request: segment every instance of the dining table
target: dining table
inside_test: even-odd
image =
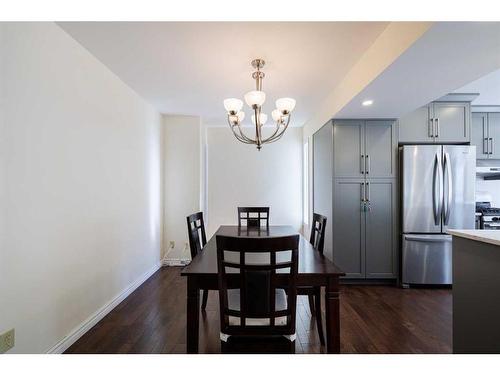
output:
[[[216,239],[217,235],[235,237],[280,237],[299,234],[299,252],[297,282],[297,287],[305,286],[309,287],[313,286],[324,287],[324,292],[326,327],[326,345],[327,353],[340,353],[340,301],[339,278],[346,274],[323,254],[313,248],[307,239],[291,226],[283,225],[273,225],[266,228],[254,228],[222,224],[206,244],[201,252],[181,271],[181,275],[187,277],[187,322],[186,326],[187,340],[187,353],[198,353],[200,304],[200,290],[218,290],[217,248]]]

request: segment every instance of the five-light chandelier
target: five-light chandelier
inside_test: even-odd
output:
[[[265,75],[261,70],[265,64],[265,61],[261,59],[256,59],[251,62],[252,67],[257,70],[253,72],[252,77],[256,83],[256,89],[245,94],[244,97],[246,103],[252,110],[251,123],[255,128],[255,138],[248,137],[242,130],[242,123],[246,114],[242,111],[243,103],[240,99],[230,98],[224,100],[224,106],[227,112],[228,123],[235,137],[241,142],[248,144],[255,144],[259,152],[263,144],[274,142],[280,139],[286,130],[290,122],[291,113],[295,107],[296,101],[291,98],[281,98],[276,101],[276,108],[272,112],[272,118],[276,123],[276,127],[268,138],[262,138],[262,128],[267,120],[267,115],[261,111],[263,103],[265,102],[266,94],[262,90],[262,81]]]

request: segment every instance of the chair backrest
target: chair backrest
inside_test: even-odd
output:
[[[260,228],[264,220],[267,230],[269,227],[269,207],[238,207],[238,226],[241,227],[243,222],[248,227],[256,228]]]
[[[298,270],[298,257],[299,235],[266,238],[244,237],[232,237],[216,235],[217,251],[221,333],[232,335],[291,335],[295,334],[296,308],[296,282]],[[236,292],[238,309],[234,309],[229,302],[230,294]],[[277,295],[282,295],[282,308],[276,305]],[[237,324],[231,324],[236,318]],[[259,324],[254,324],[257,319]]]
[[[198,254],[200,253],[203,247],[206,243],[206,236],[203,217],[203,212],[198,212],[187,217],[188,236],[189,240],[191,255],[192,259]]]
[[[314,249],[318,251],[323,254],[327,219],[326,217],[316,213],[313,213],[313,217],[311,229],[310,242]]]

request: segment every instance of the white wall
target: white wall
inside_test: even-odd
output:
[[[207,129],[208,169],[207,173],[208,193],[208,222],[207,235],[211,236],[221,224],[237,224],[237,206],[270,206],[270,223],[276,225],[293,225],[298,231],[302,227],[302,128],[289,128],[281,140],[264,146],[260,152],[254,146],[241,143],[236,140],[228,127],[213,127]]]
[[[160,117],[157,112],[54,23],[20,23],[16,24],[0,24],[1,43],[0,48],[1,114],[0,143],[0,205],[3,216],[0,249],[0,331],[16,328],[16,346],[11,353],[38,353],[47,351],[135,281],[156,268],[160,257]]]
[[[201,177],[200,128],[201,130],[200,118],[192,116],[163,116],[164,136],[164,173],[165,225],[164,229],[165,237],[164,247],[168,250],[167,259],[190,259],[188,240],[186,218],[190,214],[200,211]],[[170,241],[175,241],[174,249],[169,248]]]

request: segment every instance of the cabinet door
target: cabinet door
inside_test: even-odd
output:
[[[359,178],[364,176],[365,165],[364,158],[364,121],[350,120],[334,120],[334,177],[342,177]]]
[[[365,151],[366,173],[367,178],[390,178],[395,177],[395,172],[396,164],[395,160],[396,156],[396,146],[394,121],[375,120],[377,121],[366,121],[365,130]]]
[[[435,102],[433,105],[433,116],[435,120],[435,130],[436,142],[442,143],[461,142],[466,142],[470,141],[469,126],[470,107],[469,103],[460,102],[456,103],[444,102]]]
[[[421,144],[424,143],[434,143],[433,131],[431,119],[432,109],[432,105],[427,105],[405,115],[399,119],[399,142],[412,144],[417,143]]]
[[[500,113],[488,113],[488,126],[489,146],[489,150],[490,154],[489,157],[495,159],[500,159]]]
[[[393,278],[397,277],[396,256],[396,211],[395,206],[396,198],[395,185],[394,180],[367,180],[367,199],[369,199],[368,209],[366,213],[366,278]]]
[[[476,159],[488,159],[488,119],[486,113],[472,113],[471,136],[471,145],[476,145]]]
[[[364,249],[365,239],[365,217],[363,199],[365,183],[364,180],[334,179],[334,208],[333,213],[334,217],[333,238],[334,245],[333,252],[333,259],[336,265],[340,267],[346,274],[347,278],[365,278],[365,253]]]
[[[333,171],[333,124],[329,122],[325,125],[313,135],[313,211],[327,217],[327,228],[325,234],[324,254],[327,258],[332,259],[332,215]]]

